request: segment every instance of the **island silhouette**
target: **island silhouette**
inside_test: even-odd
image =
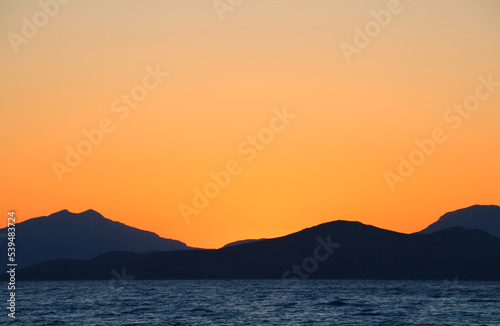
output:
[[[18,273],[19,280],[81,280],[110,279],[110,272],[124,270],[135,279],[355,279],[423,279],[500,280],[500,239],[499,235],[500,207],[476,205],[445,214],[436,222],[419,232],[407,234],[386,230],[357,222],[339,220],[322,224],[281,237],[271,239],[243,240],[233,242],[219,249],[202,249],[192,248],[179,241],[162,238],[151,232],[140,230],[107,219],[97,212],[90,210],[77,214],[64,210],[48,216],[31,219],[17,225],[19,262],[25,261]]]

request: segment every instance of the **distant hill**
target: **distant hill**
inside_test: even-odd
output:
[[[438,221],[430,225],[420,232],[426,234],[432,233],[453,227],[462,227],[468,229],[480,229],[500,238],[500,207],[492,205],[490,206],[475,205],[470,207],[447,213],[441,217]]]
[[[137,229],[105,218],[96,211],[90,210],[77,214],[64,210],[48,216],[35,218],[16,224],[16,256],[19,269],[20,268],[46,261],[60,258],[77,259],[89,259],[101,254],[112,251],[127,251],[141,253],[157,251],[185,250],[190,248],[180,241],[161,238],[154,233]],[[7,252],[6,246],[7,240],[0,243],[1,252]],[[0,234],[7,234],[6,228],[0,230]]]
[[[256,242],[266,240],[268,240],[263,238],[264,239],[253,239],[241,240],[229,243],[223,246],[222,248],[225,248],[240,245]]]
[[[335,221],[304,230],[287,236],[213,250],[199,250],[160,252],[141,254],[122,252],[108,253],[89,260],[55,260],[17,271],[18,280],[70,280],[97,279],[108,280],[113,277],[111,270],[122,271],[136,279],[278,279],[282,278],[315,279],[433,279],[440,280],[457,278],[461,280],[500,280],[500,239],[480,230],[472,230],[456,227],[429,234],[404,234],[385,230],[355,222]],[[1,279],[7,279],[5,273]]]

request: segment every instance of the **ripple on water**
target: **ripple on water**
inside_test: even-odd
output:
[[[130,281],[118,291],[110,287],[109,282],[21,282],[22,298],[18,312],[23,325],[43,326],[48,325],[64,325],[68,326],[93,325],[119,326],[126,325],[226,325],[230,326],[285,325],[435,325],[498,325],[499,291],[500,287],[497,283],[461,282],[457,292],[437,282],[413,281],[314,281],[308,282],[250,281]]]

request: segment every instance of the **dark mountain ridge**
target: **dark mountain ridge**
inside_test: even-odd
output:
[[[16,224],[16,255],[19,268],[28,266],[46,261],[60,258],[77,259],[89,259],[104,253],[114,251],[127,251],[141,253],[157,251],[183,250],[192,249],[180,241],[161,238],[156,233],[140,230],[105,218],[93,209],[77,214],[64,210],[50,215],[32,219]],[[3,241],[0,245],[2,252],[6,252],[7,241]],[[0,230],[0,234],[7,234],[6,228]]]
[[[235,241],[227,244],[222,247],[223,248],[224,248],[241,245],[251,243],[266,240],[268,240],[263,238],[261,239],[250,239]]]
[[[472,230],[456,227],[430,234],[404,234],[377,228],[357,222],[337,221],[319,225],[287,236],[213,250],[201,250],[158,252],[143,254],[120,252],[107,253],[89,260],[59,260],[47,262],[18,271],[18,280],[76,280],[111,279],[111,270],[124,271],[136,279],[347,279],[452,279],[456,277],[461,280],[500,280],[500,239],[480,230]]]
[[[453,227],[462,227],[466,229],[480,229],[500,238],[500,207],[493,205],[486,206],[484,205],[475,205],[473,206],[447,213],[440,217],[439,220],[429,226],[420,232],[426,234],[432,233]]]

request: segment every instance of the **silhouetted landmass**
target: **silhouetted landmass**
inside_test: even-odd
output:
[[[222,248],[224,248],[241,245],[251,243],[266,240],[268,239],[248,239],[246,240],[241,240],[229,243],[223,246]]]
[[[468,229],[480,229],[498,237],[500,237],[500,207],[493,205],[488,206],[478,205],[477,205],[447,213],[441,217],[438,221],[419,232],[428,234],[453,227],[462,227]]]
[[[16,224],[16,261],[20,268],[43,262],[60,258],[77,259],[89,259],[107,252],[116,251],[126,251],[144,253],[158,251],[183,250],[192,249],[179,241],[161,238],[154,233],[137,229],[105,218],[96,211],[90,210],[77,214],[64,210],[48,216],[35,218]],[[7,240],[0,243],[1,252],[7,253]],[[8,234],[5,228],[0,230],[0,234]]]
[[[500,239],[480,230],[472,230],[456,227],[430,234],[404,234],[381,229],[356,222],[336,221],[303,230],[287,236],[214,250],[199,250],[160,252],[145,254],[120,252],[108,253],[89,260],[59,260],[47,262],[18,271],[16,276],[20,280],[108,280],[113,277],[110,270],[123,271],[137,279],[278,279],[282,278],[339,279],[452,279],[456,277],[461,280],[500,280]]]

